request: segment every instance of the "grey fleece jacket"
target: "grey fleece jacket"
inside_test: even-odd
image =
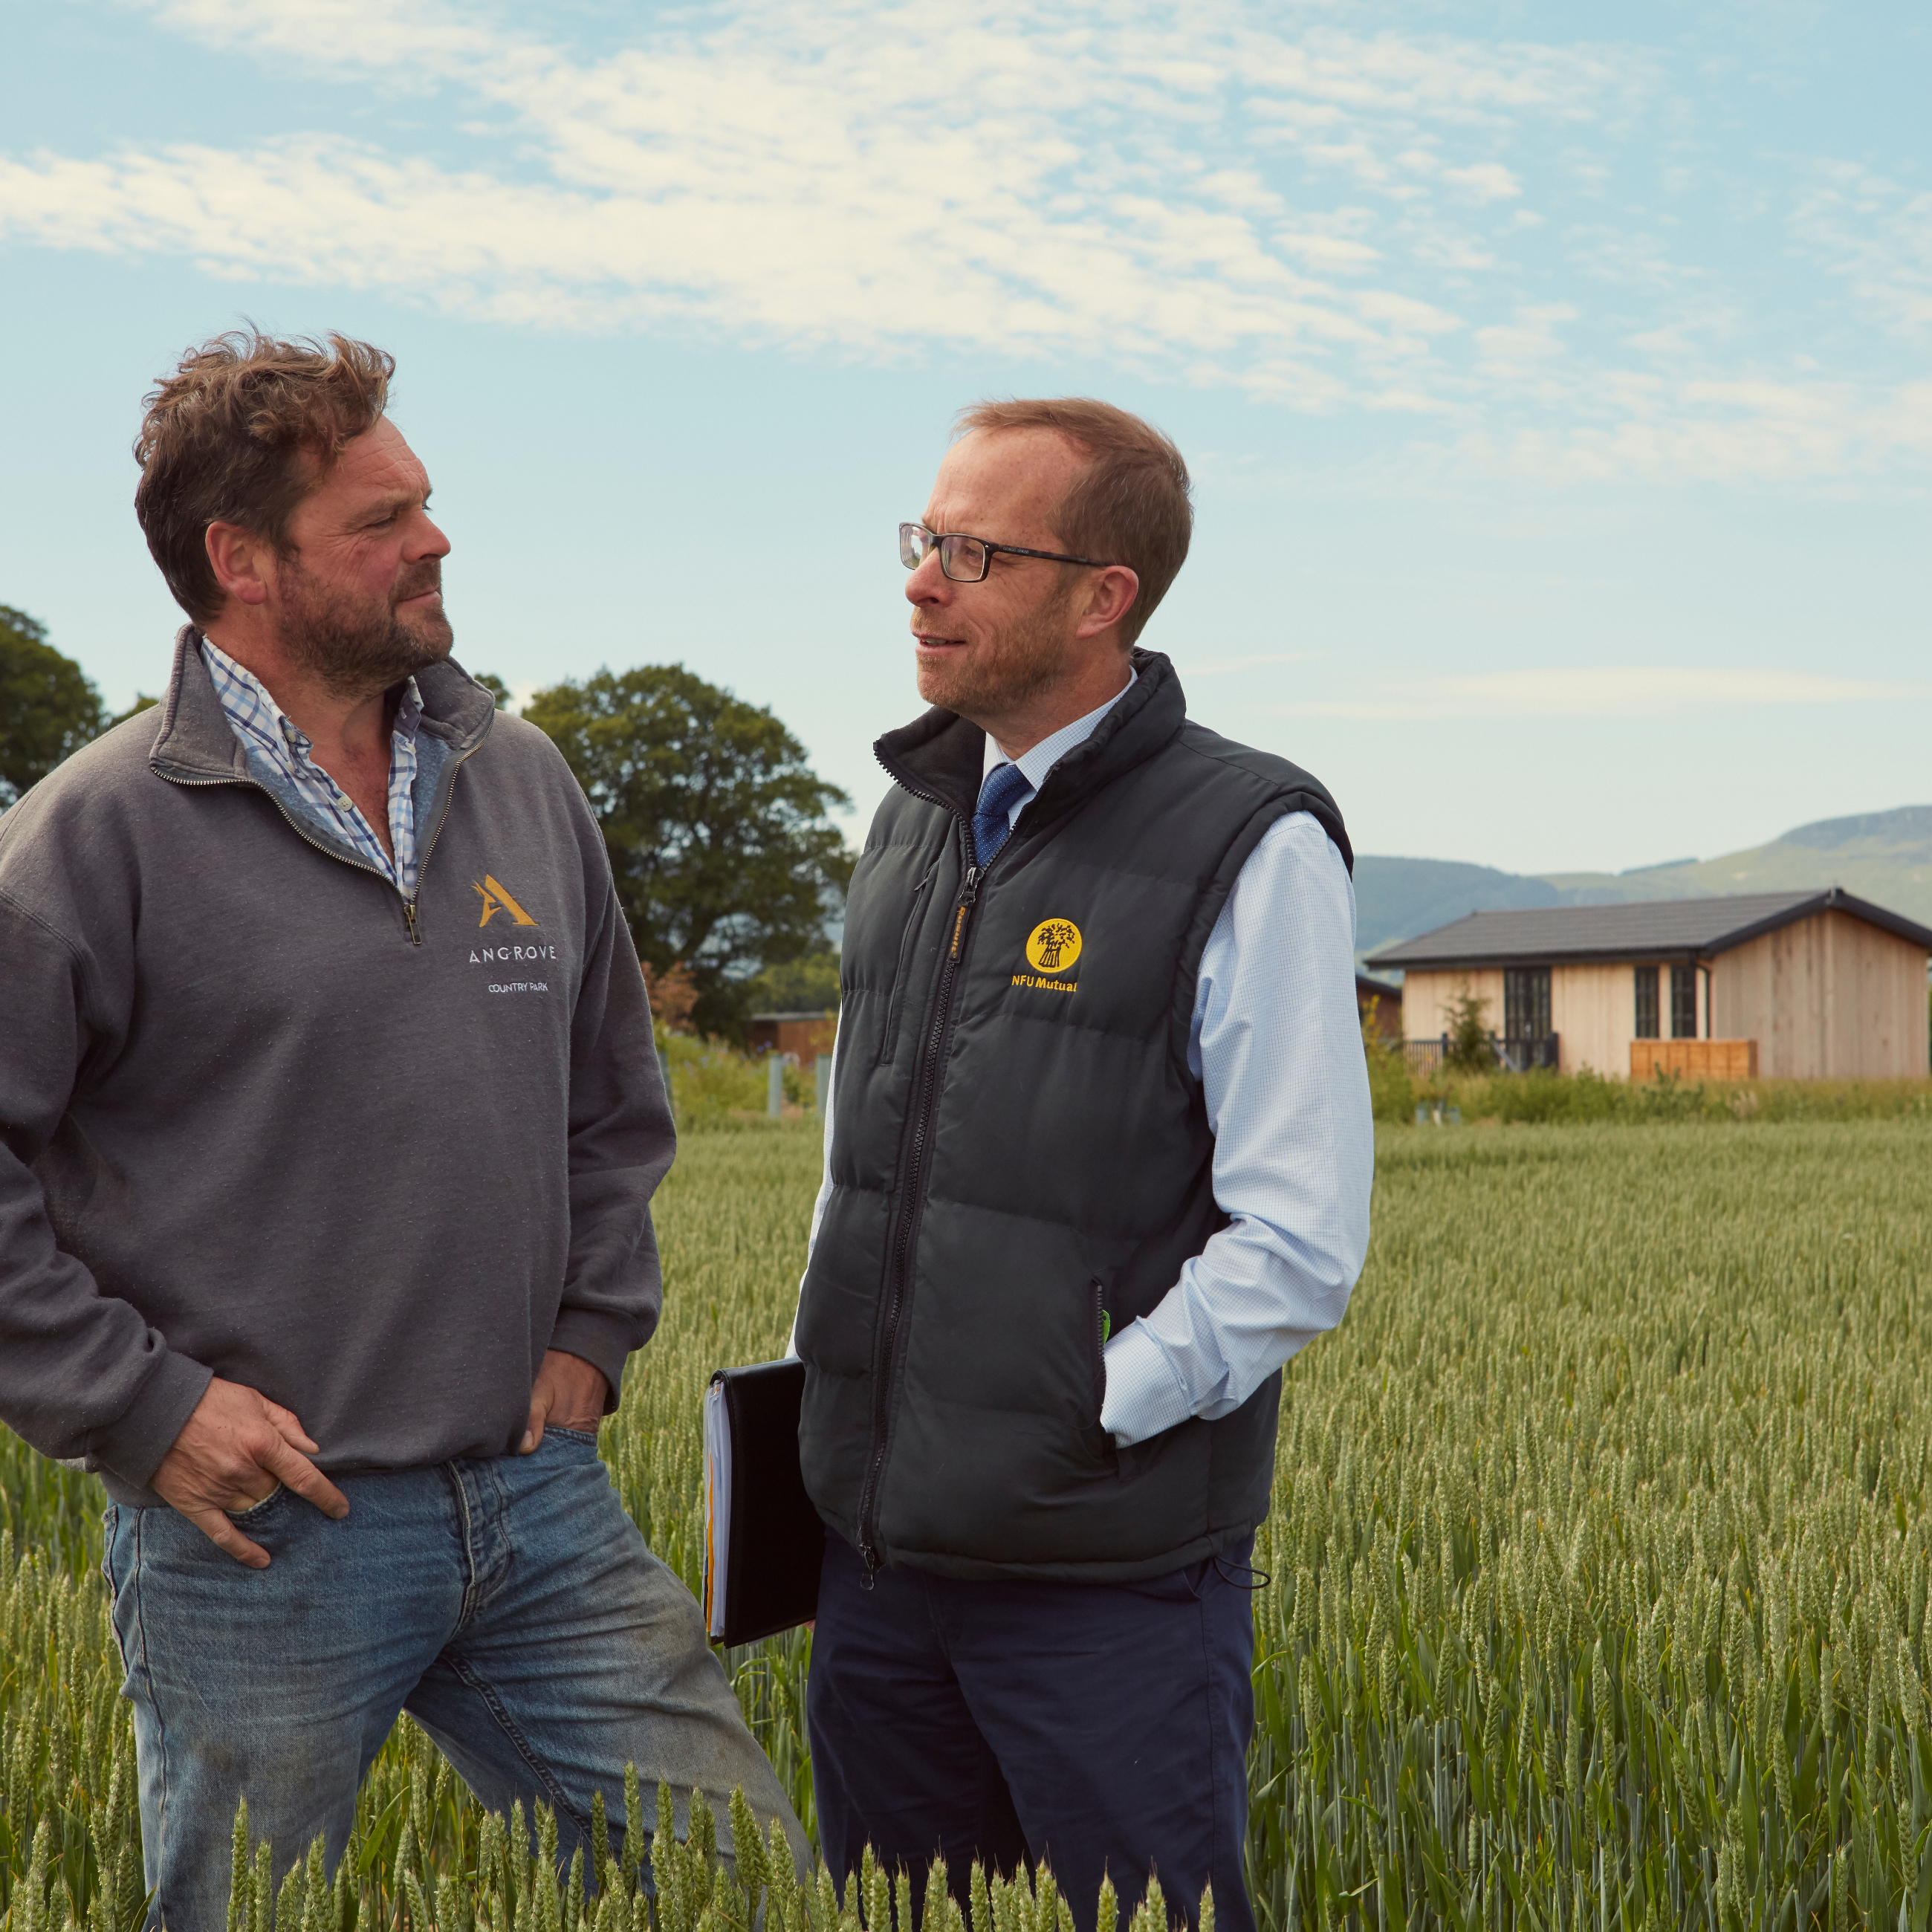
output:
[[[626,1356],[653,1332],[662,1289],[648,1203],[674,1151],[642,980],[596,824],[569,770],[542,732],[508,716],[453,663],[421,672],[420,886],[412,908],[349,849],[292,820],[251,771],[184,628],[166,700],[76,753],[0,818],[0,1419],[49,1456],[84,1459],[123,1504],[158,1504],[148,1481],[214,1374],[253,1386],[298,1414],[332,1474],[506,1454],[520,1432],[542,1355],[554,1346],[595,1363],[616,1391]]]

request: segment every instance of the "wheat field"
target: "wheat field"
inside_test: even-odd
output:
[[[1346,1324],[1292,1367],[1284,1402],[1274,1515],[1259,1540],[1250,1884],[1262,1925],[1563,1928],[1926,1927],[1932,1917],[1932,1736],[1927,1726],[1928,1570],[1925,1204],[1932,1122],[1903,1120],[1382,1132],[1371,1259]],[[248,1847],[239,1862],[230,1932],[349,1932],[352,1925],[558,1932],[718,1932],[761,1921],[784,1932],[852,1932],[892,1918],[894,1876],[870,1871],[844,1897],[748,1858],[734,1875],[715,1868],[707,1840],[658,1850],[655,1902],[638,1888],[634,1854],[656,1820],[657,1792],[610,1793],[629,1863],[558,1874],[545,1862],[553,1822],[486,1818],[406,1720],[368,1780],[344,1870],[331,1875],[296,1846]],[[9,1931],[138,1926],[142,1906],[129,1739],[98,1570],[98,1492],[0,1436],[0,1897]],[[668,1286],[665,1320],[605,1432],[605,1453],[623,1500],[661,1555],[693,1582],[700,1549],[699,1396],[712,1368],[778,1353],[790,1322],[820,1151],[811,1120],[689,1136],[658,1213]],[[747,1715],[810,1824],[802,1693],[810,1640],[802,1632],[729,1657]],[[1047,1876],[975,1886],[972,1932],[1054,1932],[1072,1920]],[[936,1888],[920,1932],[964,1923]],[[1165,1910],[1150,1897],[1133,1932],[1159,1932]]]

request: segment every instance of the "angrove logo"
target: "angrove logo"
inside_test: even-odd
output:
[[[487,927],[498,912],[507,913],[515,926],[534,928],[538,923],[494,877],[486,874],[482,882],[472,885],[483,901],[478,927]]]

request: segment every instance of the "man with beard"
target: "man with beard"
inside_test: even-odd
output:
[[[1186,467],[1167,438],[1118,408],[1073,399],[988,404],[967,412],[921,522],[900,526],[920,694],[934,707],[875,748],[896,788],[880,806],[848,899],[831,1135],[794,1342],[807,1366],[800,1444],[808,1490],[829,1527],[807,1702],[821,1847],[842,1878],[867,1844],[919,1876],[938,1852],[959,1885],[974,1862],[1048,1861],[1083,1932],[1106,1871],[1130,1912],[1152,1870],[1188,1923],[1210,1880],[1220,1924],[1252,1932],[1243,1882],[1255,1531],[1268,1510],[1283,1363],[1341,1316],[1366,1252],[1373,1138],[1354,1001],[1350,847],[1334,801],[1306,772],[1190,722],[1174,666],[1135,640],[1186,557],[1192,524]]]
[[[649,1204],[674,1151],[640,975],[594,819],[560,755],[454,664],[425,471],[384,412],[392,361],[367,344],[233,336],[192,352],[147,400],[136,511],[169,588],[187,613],[164,700],[76,754],[0,820],[0,969],[10,1013],[0,1073],[0,1417],[42,1451],[98,1470],[109,1490],[106,1564],[135,1721],[146,1859],[156,1922],[192,1932],[223,1924],[237,1798],[284,1870],[320,1834],[333,1863],[348,1840],[358,1782],[401,1710],[412,1712],[488,1805],[553,1805],[563,1857],[589,1840],[596,1792],[620,1816],[625,1765],[724,1809],[735,1786],[804,1849],[796,1822],[706,1643],[698,1606],[624,1516],[596,1450],[629,1354],[651,1336],[662,1298]]]

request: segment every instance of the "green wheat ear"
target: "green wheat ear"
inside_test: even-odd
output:
[[[322,1834],[317,1834],[311,1841],[306,1863],[303,1922],[306,1932],[322,1932],[331,1922],[332,1896],[327,1874],[326,1846]]]
[[[254,1916],[253,1932],[274,1932],[274,1898],[272,1849],[270,1842],[265,1839],[256,1847],[254,1864],[252,1899]]]
[[[226,1932],[247,1932],[251,1913],[252,1889],[248,1845],[249,1832],[248,1804],[244,1795],[238,1802],[233,1822],[231,1859],[231,1886],[226,1922]]]
[[[645,1852],[645,1836],[640,1779],[634,1762],[627,1762],[624,1774],[625,1833],[622,1862],[623,1874],[628,1882],[635,1884]]]
[[[769,1882],[764,1846],[754,1817],[741,1787],[734,1787],[728,1807],[737,1882],[745,1896],[748,1924],[755,1922],[760,1894],[766,1890]]]
[[[600,1891],[604,1884],[606,1872],[611,1863],[608,1818],[603,1792],[600,1787],[593,1792],[592,1813],[592,1873]]]
[[[1058,1922],[1058,1892],[1050,1866],[1042,1864],[1038,1869],[1036,1881],[1036,1896],[1033,1922],[1038,1932],[1054,1932]]]
[[[862,1865],[864,1915],[867,1932],[890,1932],[892,1926],[891,1878],[884,1868],[877,1862],[868,1844],[866,1848]]]
[[[918,1932],[947,1932],[950,1898],[948,1868],[943,1858],[934,1857],[927,1877],[923,1912]]]
[[[969,1892],[971,1932],[995,1932],[994,1922],[985,1867],[976,1859],[970,1870]],[[1114,1932],[1111,1922],[1098,1927],[1098,1932]],[[1107,1889],[1103,1884],[1102,1900],[1108,1896]]]

